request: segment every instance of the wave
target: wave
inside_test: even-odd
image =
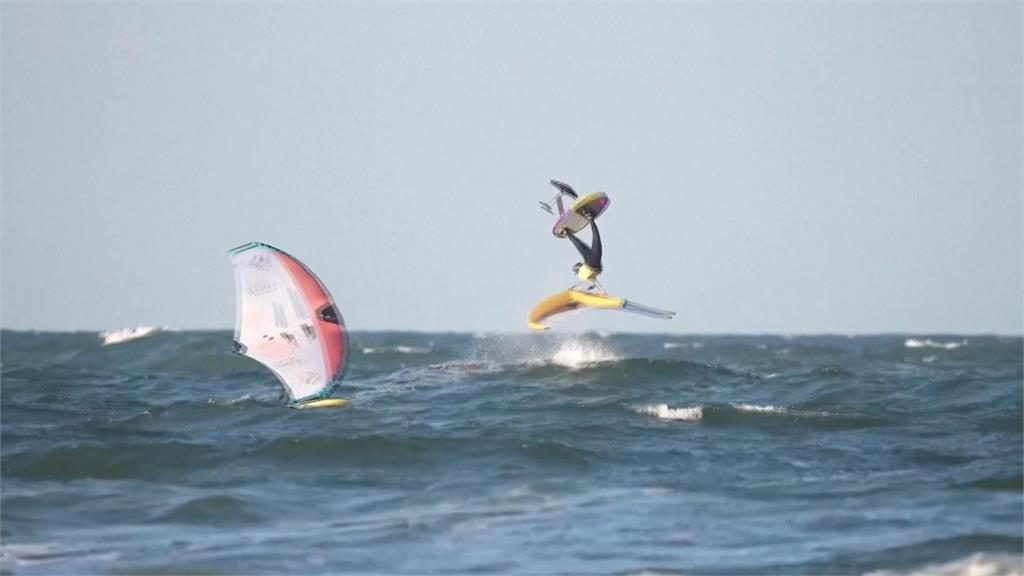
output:
[[[137,327],[126,328],[101,332],[99,335],[102,340],[104,346],[106,346],[128,342],[149,336],[161,330],[166,330],[166,327],[162,328],[153,326],[135,326]]]
[[[1024,475],[1010,476],[1012,477],[995,476],[974,481],[965,485],[969,487],[987,491],[1000,491],[1020,493],[1024,491]]]
[[[83,562],[109,563],[120,559],[120,553],[113,551],[104,551],[76,548],[63,548],[53,543],[45,543],[41,544],[10,544],[0,545],[0,566],[11,565],[25,567],[74,561]]]
[[[671,341],[667,341],[662,344],[663,350],[671,350],[683,348],[688,347],[697,350],[704,348],[704,342],[695,342],[687,343]]]
[[[209,398],[207,401],[208,404],[224,406],[230,406],[247,402],[253,399],[252,394],[244,394],[238,397],[226,399],[216,398]]]
[[[868,572],[865,576],[1024,576],[1024,555],[989,553],[976,553],[965,558],[942,564],[932,564],[907,571],[895,571],[885,570]]]
[[[748,426],[774,429],[795,427],[807,430],[841,430],[870,428],[892,424],[890,420],[879,415],[851,413],[847,414],[805,409],[797,407],[738,403],[706,403],[690,406],[673,407],[666,403],[628,406],[631,411],[646,417],[654,417],[660,420],[679,421],[699,421],[710,426]]]
[[[939,342],[929,339],[919,340],[921,339],[909,338],[904,343],[904,347],[913,349],[922,348],[933,348],[951,350],[967,346],[968,342],[966,339],[956,342]]]
[[[663,420],[674,420],[695,421],[703,418],[703,406],[672,408],[665,404],[640,406],[633,408],[637,413],[656,417]]]
[[[217,494],[190,499],[173,507],[154,520],[163,523],[208,525],[249,525],[264,520],[263,515],[258,512],[256,506],[246,500],[227,494]]]
[[[361,350],[363,354],[398,353],[399,354],[430,354],[434,349],[428,346],[394,345],[396,346],[378,347],[365,347]]]
[[[778,414],[784,414],[788,412],[787,408],[782,406],[768,405],[761,405],[745,404],[739,403],[741,404],[731,404],[731,406],[743,412],[769,413]]]
[[[515,436],[507,438],[488,436],[485,442],[478,437],[371,434],[348,437],[313,435],[269,440],[251,449],[247,455],[295,466],[300,462],[308,466],[333,467],[339,458],[351,465],[366,466],[391,466],[402,468],[412,465],[428,463],[438,458],[455,453],[465,454],[479,449],[489,453],[495,450],[515,454],[531,462],[549,465],[574,467],[588,464],[596,457],[593,451],[565,441],[527,439]]]
[[[94,443],[62,446],[25,453],[5,454],[4,476],[31,480],[68,481],[87,479],[106,479],[110,480],[127,479],[165,480],[175,474],[187,474],[186,469],[181,466],[182,462],[199,463],[216,461],[220,455],[216,446],[175,441],[157,443],[123,442]]]
[[[622,355],[603,339],[585,336],[575,336],[565,337],[553,335],[540,335],[534,338],[524,338],[508,335],[490,337],[483,340],[475,340],[468,360],[505,368],[521,366],[536,366],[553,365],[575,370],[622,360]]]
[[[569,342],[561,346],[548,360],[553,364],[575,370],[601,363],[616,362],[622,358],[609,349],[601,345],[583,342]]]
[[[488,361],[454,361],[415,367],[401,368],[389,375],[389,379],[400,382],[418,381],[440,375],[458,378],[481,377],[490,380],[500,379],[525,380],[533,382],[542,382],[549,378],[558,378],[564,382],[583,383],[613,378],[617,380],[674,380],[705,376],[712,376],[748,380],[771,380],[776,374],[761,375],[757,373],[737,370],[726,367],[685,360],[638,357],[624,357],[593,351],[580,351],[574,350],[544,359],[503,363]]]

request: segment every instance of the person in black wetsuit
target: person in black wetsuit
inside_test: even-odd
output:
[[[604,292],[596,278],[602,271],[602,247],[600,235],[597,225],[589,211],[582,212],[584,218],[588,220],[592,229],[592,241],[590,247],[571,233],[565,233],[562,237],[568,237],[580,253],[584,261],[574,264],[573,271],[581,283],[590,282],[588,289],[598,288],[602,293]],[[549,183],[558,189],[559,193],[552,202],[557,201],[560,213],[562,210],[560,196],[565,195],[577,200],[579,196],[570,185],[552,178]],[[549,204],[541,203],[546,210],[553,213]]]

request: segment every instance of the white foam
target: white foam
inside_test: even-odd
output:
[[[789,412],[784,406],[768,405],[759,405],[740,403],[731,404],[731,406],[738,410],[747,412],[768,413],[774,413],[781,414]]]
[[[83,550],[63,549],[54,544],[46,543],[38,545],[6,545],[0,546],[0,564],[12,563],[18,566],[29,566],[73,560],[99,562],[112,562],[118,560],[120,556],[118,552],[98,552]]]
[[[438,372],[460,376],[467,376],[479,374],[486,374],[499,372],[503,369],[502,365],[490,362],[482,361],[455,361],[437,364],[433,364],[428,367],[428,371]],[[407,372],[411,369],[406,369],[401,372]]]
[[[161,328],[152,326],[137,326],[133,328],[126,328],[119,330],[113,330],[100,333],[104,346],[122,343],[148,336],[162,329]]]
[[[700,342],[683,343],[677,342],[663,342],[663,349],[677,349],[684,348],[688,347],[696,350],[704,348],[704,343]]]
[[[703,406],[675,408],[671,408],[666,404],[660,404],[656,405],[651,405],[641,406],[634,408],[637,413],[656,417],[660,419],[669,420],[677,420],[694,421],[702,419],[703,415]]]
[[[583,341],[571,341],[563,344],[550,358],[551,363],[572,369],[578,369],[599,363],[616,361],[621,358],[600,344]]]
[[[401,345],[397,345],[392,347],[377,348],[373,347],[367,347],[362,349],[362,354],[374,354],[386,352],[392,352],[404,354],[427,354],[433,351],[431,347],[424,347]]]
[[[402,345],[398,345],[393,348],[395,352],[407,354],[427,354],[431,352],[433,348],[427,347],[410,346]]]
[[[208,404],[228,406],[247,401],[251,399],[251,394],[244,394],[236,398],[230,399],[222,399],[208,398]]]
[[[960,348],[966,346],[968,343],[966,339],[956,342],[939,342],[929,339],[919,340],[921,339],[910,338],[905,341],[904,346],[908,348],[935,348],[949,350]]]
[[[977,553],[949,563],[932,565],[904,572],[886,570],[870,572],[865,576],[1010,576],[1024,576],[1024,555]]]

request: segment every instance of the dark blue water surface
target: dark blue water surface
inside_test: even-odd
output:
[[[2,332],[2,496],[0,566],[5,573],[514,573],[857,573],[949,569],[966,575],[971,565],[1020,574],[1023,536],[1022,338],[939,335],[830,337],[611,335],[556,336],[396,333],[354,333],[349,373],[336,394],[352,401],[343,409],[300,411],[284,407],[275,378],[259,364],[230,353],[230,332],[164,332],[109,345],[99,334]]]

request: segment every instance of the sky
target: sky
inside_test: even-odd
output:
[[[600,221],[604,247],[603,285],[611,293],[679,313],[671,322],[606,311],[578,315],[555,329],[685,333],[1022,333],[1024,234],[1022,230],[1022,6],[1021,2],[435,3],[25,3],[4,1],[1,9],[0,327],[15,329],[100,330],[147,324],[182,329],[228,329],[234,325],[235,287],[227,249],[253,240],[268,243],[297,256],[321,277],[353,330],[526,331],[526,314],[538,300],[571,284],[575,249],[550,234],[552,219],[536,205],[551,196],[550,177],[568,182],[581,192],[605,190],[613,201]]]

